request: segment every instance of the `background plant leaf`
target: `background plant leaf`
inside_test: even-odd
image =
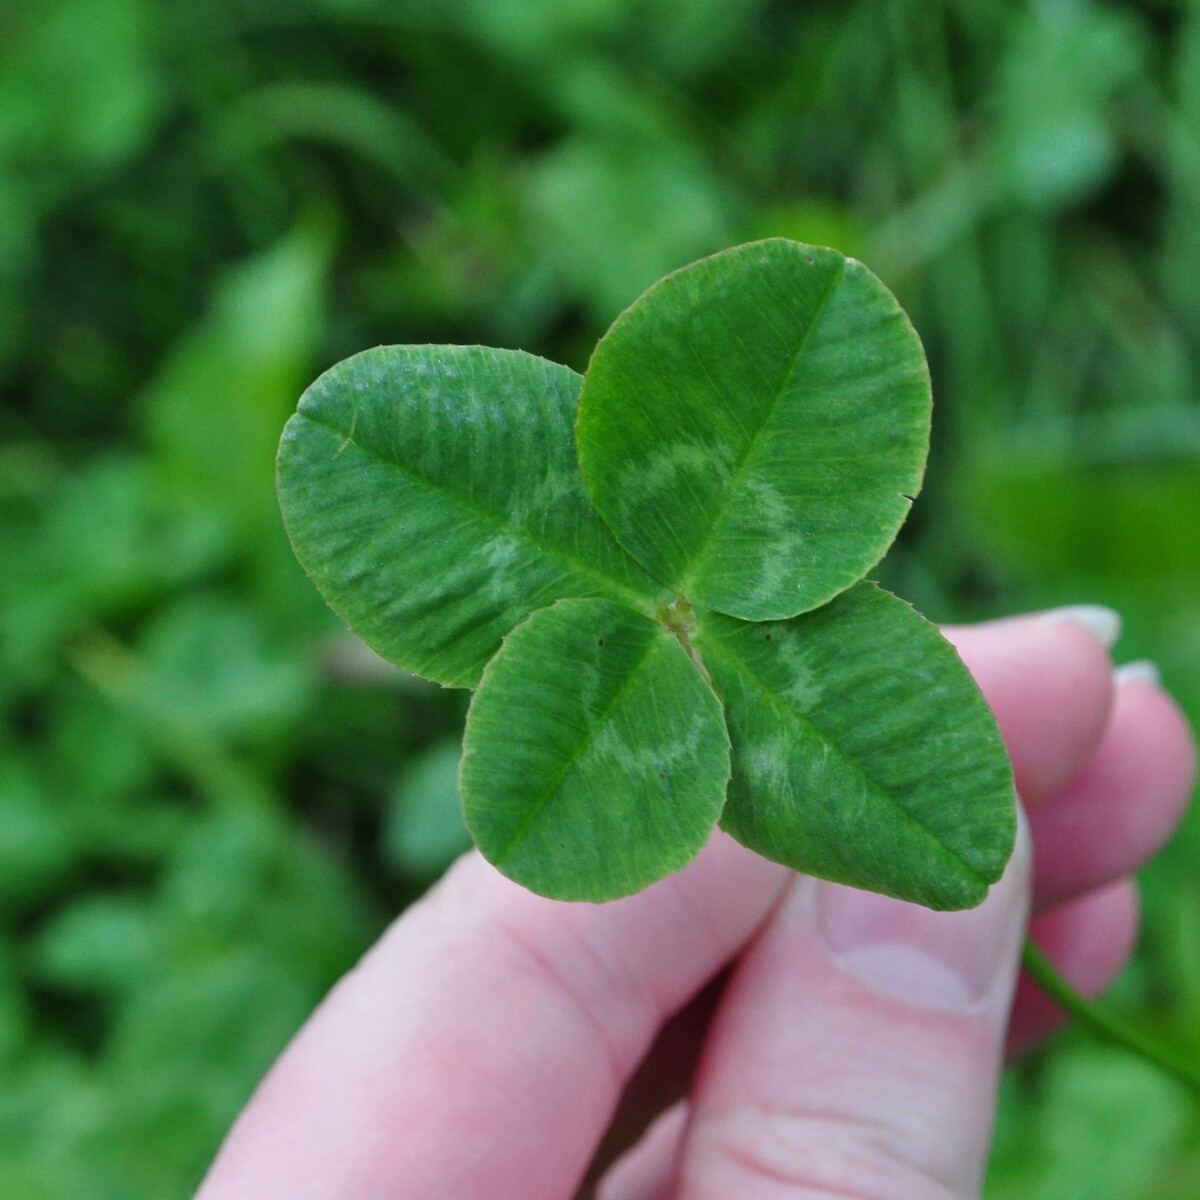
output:
[[[652,573],[690,600],[748,620],[782,619],[818,606],[855,582],[882,557],[903,521],[923,476],[931,408],[929,377],[919,338],[891,293],[861,264],[838,253],[778,238],[728,250],[683,268],[656,284],[618,318],[593,353],[580,401],[577,435],[582,470],[594,502],[620,540]]]
[[[503,872],[536,892],[562,899],[603,900],[629,894],[686,865],[707,841],[720,813],[729,776],[729,743],[718,699],[677,640],[666,628],[617,604],[600,600],[565,600],[535,614],[513,632],[487,668],[468,715],[460,784],[467,824],[480,850]]]
[[[281,440],[277,472],[281,505],[296,554],[331,607],[366,641],[392,662],[450,686],[473,686],[503,636],[531,612],[565,596],[607,595],[649,609],[658,588],[616,543],[587,500],[570,437],[581,377],[571,370],[524,353],[478,347],[378,347],[354,356],[322,375],[305,393]]]
[[[434,878],[472,844],[464,824],[458,786],[461,747],[459,739],[446,739],[415,757],[393,786],[386,822],[381,837],[381,850],[387,864],[400,874],[418,878]]]
[[[699,614],[693,638],[725,706],[732,747],[732,778],[722,826],[751,849],[802,871],[942,909],[971,907],[1000,875],[1012,848],[1015,826],[1014,790],[1010,765],[992,714],[955,650],[911,606],[865,581],[820,609],[785,622],[749,624],[713,613]]]

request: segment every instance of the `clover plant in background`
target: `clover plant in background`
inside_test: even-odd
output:
[[[620,315],[594,351],[586,376],[519,351],[449,346],[376,347],[338,364],[309,387],[283,433],[278,464],[280,502],[296,554],[325,598],[357,634],[394,663],[448,686],[473,688],[459,782],[467,826],[483,854],[504,873],[540,894],[565,899],[603,900],[631,893],[686,865],[718,824],[751,849],[799,870],[946,910],[975,905],[1002,872],[1014,840],[1012,772],[992,714],[953,648],[912,607],[863,578],[891,545],[921,484],[928,444],[931,392],[921,342],[895,299],[864,266],[834,251],[773,238],[720,253],[668,275]]]

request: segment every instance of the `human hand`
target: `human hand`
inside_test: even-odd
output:
[[[1107,652],[1088,624],[1067,612],[947,630],[997,713],[1029,818],[1005,876],[975,911],[943,914],[796,875],[745,850],[719,832],[690,867],[637,895],[600,906],[547,901],[509,882],[472,852],[401,918],[324,1002],[261,1085],[222,1149],[196,1200],[426,1200],[566,1200],[577,1193],[608,1127],[640,1130],[646,1114],[687,1091],[597,1183],[600,1200],[756,1200],[853,1196],[868,1200],[957,1200],[978,1195],[991,1135],[997,1077],[1005,1045],[1022,1050],[1059,1020],[1046,999],[1023,984],[1012,1001],[1029,907],[1034,935],[1062,972],[1084,992],[1097,992],[1127,958],[1137,927],[1137,900],[1129,874],[1169,836],[1190,791],[1196,756],[1185,722],[1168,696],[1146,679],[1113,680]],[[706,987],[731,962],[729,980]]]

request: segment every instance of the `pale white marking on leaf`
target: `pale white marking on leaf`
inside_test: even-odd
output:
[[[791,792],[793,784],[791,776],[791,759],[794,749],[783,732],[757,740],[744,747],[742,755],[747,772],[754,781],[768,795],[779,797],[785,796]]]
[[[566,502],[578,504],[579,488],[577,478],[565,471],[550,470],[533,485],[515,498],[509,514],[518,523],[533,523]]]
[[[724,446],[718,450],[708,449],[692,442],[677,441],[664,446],[652,453],[632,462],[625,463],[621,469],[618,493],[626,516],[634,514],[653,501],[650,497],[673,492],[679,475],[717,475],[723,485],[729,476],[732,463],[729,448]]]

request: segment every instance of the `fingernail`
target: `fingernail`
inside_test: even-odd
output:
[[[1029,886],[1029,838],[1023,815],[1019,815],[1016,847],[1004,874],[978,908],[956,912],[935,912],[921,906],[838,885],[820,885],[817,925],[834,961],[849,977],[921,1008],[964,1013],[980,1010],[996,998],[998,985],[1011,986],[1027,921]]]
[[[1142,659],[1129,662],[1116,667],[1113,672],[1114,683],[1119,684],[1134,681],[1157,687],[1161,687],[1161,679],[1158,666],[1152,661],[1147,659]]]
[[[1122,624],[1120,614],[1113,609],[1102,605],[1081,604],[1051,609],[1042,614],[1042,619],[1049,623],[1064,621],[1082,626],[1090,632],[1105,648],[1110,649],[1114,646],[1120,635]]]

